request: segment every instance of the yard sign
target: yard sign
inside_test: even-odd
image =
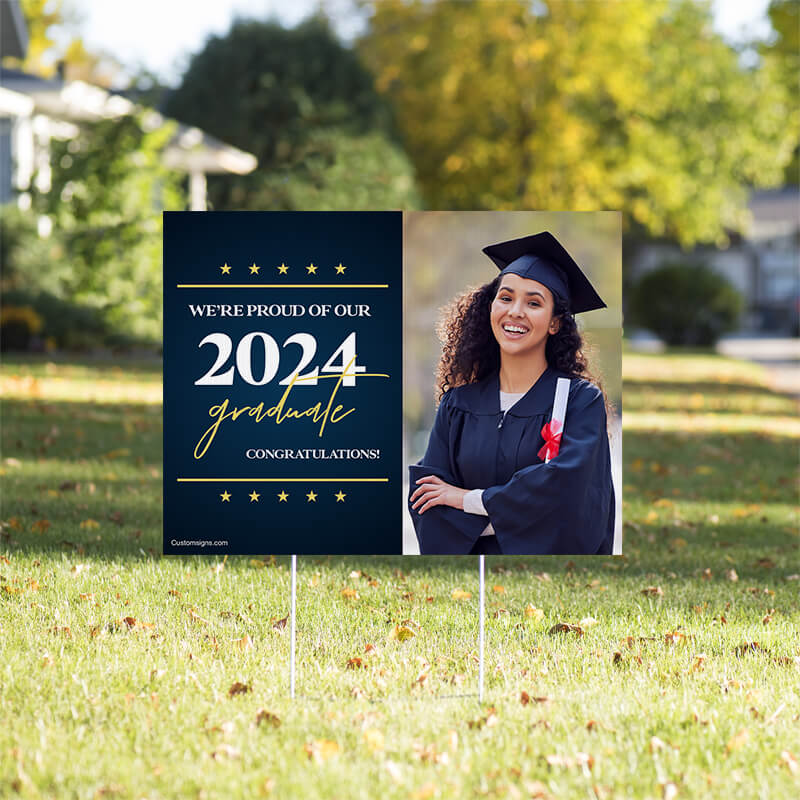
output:
[[[398,554],[402,552],[402,216],[400,212],[164,212],[164,554]]]

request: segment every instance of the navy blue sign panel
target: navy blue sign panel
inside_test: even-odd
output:
[[[164,223],[164,554],[398,554],[402,552],[402,216],[400,212],[165,212]]]

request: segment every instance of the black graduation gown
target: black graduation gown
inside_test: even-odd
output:
[[[492,523],[500,550],[505,554],[612,554],[615,510],[604,398],[599,388],[585,380],[572,378],[559,454],[546,464],[537,455],[544,442],[540,430],[551,419],[557,377],[569,377],[548,367],[531,389],[503,415],[500,410],[498,373],[480,382],[451,389],[442,397],[424,458],[410,469],[409,507],[422,554],[468,554],[488,522]],[[434,474],[446,482],[464,489],[484,489],[482,498],[488,517],[445,506],[434,506],[421,515],[411,508],[410,495],[417,487],[417,479]]]

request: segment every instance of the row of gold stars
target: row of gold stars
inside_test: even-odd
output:
[[[317,274],[318,266],[312,262],[304,268],[307,270],[307,274]],[[254,263],[248,267],[250,274],[254,274],[258,275],[261,268],[261,266]],[[222,275],[227,275],[231,274],[231,267],[226,263],[219,267]],[[287,274],[290,267],[281,262],[281,265],[276,267],[279,274]],[[347,267],[341,263],[334,267],[336,274],[343,275]]]
[[[319,495],[312,490],[305,494],[308,502],[316,502]],[[276,496],[279,502],[287,502],[290,495],[283,490]],[[340,490],[333,495],[337,502],[344,502],[347,495]],[[230,502],[232,495],[226,490],[220,494],[221,502]],[[250,502],[259,502],[261,495],[254,490],[249,494]]]

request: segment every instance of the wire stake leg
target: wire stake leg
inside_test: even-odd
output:
[[[484,574],[484,562],[485,556],[481,554],[479,557],[479,702],[483,703],[484,685],[484,652],[485,640],[484,617],[485,597]]]
[[[290,615],[291,619],[290,630],[290,695],[291,699],[295,699],[295,658],[296,636],[296,587],[297,555],[291,555],[291,608]]]

